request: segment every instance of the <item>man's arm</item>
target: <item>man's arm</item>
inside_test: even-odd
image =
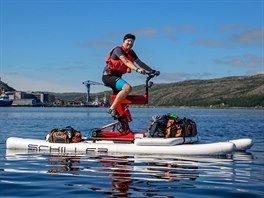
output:
[[[143,62],[138,58],[134,61],[140,66],[140,67],[150,72],[152,71],[152,68],[151,68]]]
[[[126,56],[122,55],[119,57],[121,61],[131,69],[137,71],[138,67],[137,67],[133,64],[134,63],[129,60],[129,58],[128,60]]]
[[[146,70],[150,72],[154,71],[151,69],[153,68],[151,68],[143,62],[138,58],[134,61],[140,66],[140,67],[144,69],[144,70],[140,69],[138,69],[138,67],[133,64],[134,63],[129,60],[129,58],[128,60],[126,56],[122,55],[119,57],[121,61],[131,69],[136,71],[137,72],[142,73],[140,74],[145,74],[145,69]],[[160,73],[158,70],[157,75],[161,74]]]

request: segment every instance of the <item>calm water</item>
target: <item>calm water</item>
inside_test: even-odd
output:
[[[96,108],[0,108],[0,197],[70,197],[74,196],[79,197],[210,197],[264,197],[264,110],[220,110],[198,109],[179,109],[151,108],[143,109],[131,108],[134,121],[130,124],[133,131],[144,130],[151,115],[160,115],[166,113],[176,113],[181,117],[185,116],[194,119],[198,126],[198,130],[203,142],[226,141],[224,140],[251,137],[255,142],[252,148],[246,152],[236,152],[232,156],[222,157],[195,157],[147,155],[94,154],[88,155],[58,155],[46,153],[33,153],[13,152],[5,149],[5,140],[11,136],[43,139],[51,129],[65,127],[69,125],[84,133],[89,130],[112,122],[112,118],[106,114],[106,109]]]

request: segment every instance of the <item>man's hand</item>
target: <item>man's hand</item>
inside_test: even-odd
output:
[[[157,76],[161,75],[160,74],[160,71],[156,71],[155,74]]]
[[[160,75],[160,71],[152,70],[152,72],[155,76],[159,76]]]
[[[137,72],[143,75],[147,74],[146,73],[146,71],[142,69],[138,69]]]

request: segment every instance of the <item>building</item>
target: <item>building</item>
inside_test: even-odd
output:
[[[52,95],[42,92],[28,92],[16,91],[8,94],[9,98],[14,100],[13,102],[13,106],[48,106],[52,105],[52,101],[55,101],[55,96],[50,96]]]

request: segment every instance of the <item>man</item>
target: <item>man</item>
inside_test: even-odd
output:
[[[132,49],[134,43],[136,38],[134,34],[126,34],[124,37],[122,46],[118,46],[113,48],[108,55],[106,59],[106,66],[103,73],[102,80],[106,86],[111,87],[116,97],[109,109],[108,113],[112,115],[113,117],[117,117],[116,106],[131,92],[132,88],[131,85],[126,82],[126,81],[122,79],[122,75],[128,72],[129,74],[133,70],[145,76],[146,71],[151,72],[156,72],[156,76],[161,73],[152,69],[138,58],[136,54]],[[141,67],[142,68],[138,68],[134,63],[134,62]]]

